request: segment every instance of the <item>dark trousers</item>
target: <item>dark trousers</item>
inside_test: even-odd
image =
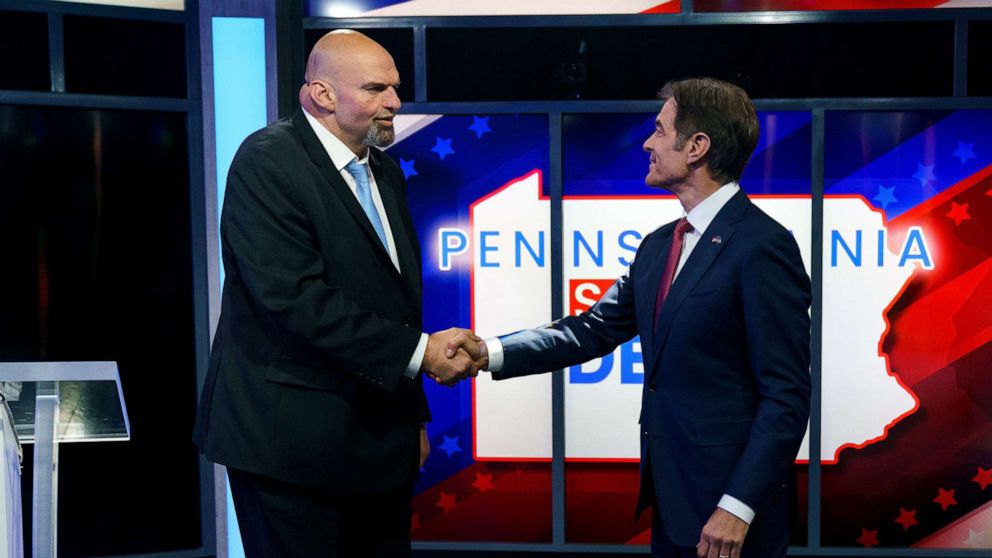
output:
[[[266,477],[229,468],[228,475],[246,558],[389,558],[410,556],[410,536],[412,488],[412,478],[399,489],[383,493],[361,493],[324,491],[303,487]]]

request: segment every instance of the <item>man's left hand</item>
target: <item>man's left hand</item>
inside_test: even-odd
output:
[[[421,426],[420,431],[420,451],[419,462],[420,468],[423,468],[426,461],[430,453],[430,448],[429,441],[426,430],[426,426]]]
[[[739,558],[743,542],[749,528],[748,524],[736,516],[718,506],[703,528],[697,547],[697,558]]]

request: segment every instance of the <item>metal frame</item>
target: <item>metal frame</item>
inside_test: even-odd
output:
[[[344,28],[413,28],[415,101],[405,103],[403,112],[421,114],[467,115],[474,114],[545,114],[549,117],[550,153],[548,178],[551,200],[552,315],[559,318],[563,313],[562,256],[562,120],[566,114],[656,112],[659,104],[652,100],[608,101],[428,102],[427,33],[428,28],[617,27],[831,23],[873,23],[939,21],[954,23],[953,97],[757,99],[754,104],[761,111],[804,111],[812,114],[811,194],[812,198],[812,277],[814,284],[812,315],[813,340],[811,373],[813,382],[809,467],[807,545],[790,548],[790,556],[824,557],[829,556],[859,557],[944,558],[985,556],[988,550],[933,550],[908,548],[864,549],[856,547],[822,547],[820,536],[821,475],[820,452],[821,381],[822,285],[824,165],[825,120],[827,111],[872,111],[992,109],[992,97],[967,97],[968,25],[971,20],[992,19],[992,9],[903,10],[807,12],[694,13],[692,0],[682,0],[679,14],[576,16],[425,17],[303,18],[302,30]],[[552,375],[552,543],[504,543],[414,542],[414,549],[437,552],[437,556],[471,552],[515,553],[644,554],[644,546],[608,544],[575,544],[565,541],[564,374],[559,370]],[[302,57],[294,62],[302,66]]]

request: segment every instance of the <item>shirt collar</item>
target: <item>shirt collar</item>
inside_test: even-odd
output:
[[[738,182],[731,182],[724,185],[701,202],[685,216],[695,231],[702,235],[716,216],[723,207],[740,189]]]
[[[352,161],[356,159],[356,155],[338,138],[326,128],[304,108],[303,113],[320,142],[329,156],[336,169],[340,172]],[[366,164],[368,160],[368,151],[366,151],[366,156],[357,159],[359,164]]]

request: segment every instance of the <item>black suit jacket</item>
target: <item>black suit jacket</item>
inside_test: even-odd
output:
[[[221,220],[222,252],[226,275],[220,316],[201,399],[193,438],[210,461],[301,485],[337,490],[384,491],[400,486],[416,470],[420,424],[430,419],[420,377],[410,380],[403,375],[421,335],[421,274],[419,244],[406,206],[404,175],[392,159],[372,148],[368,159],[388,217],[402,272],[397,271],[357,200],[340,175],[300,109],[296,113],[249,136],[239,148],[230,170]]]
[[[783,492],[808,423],[810,387],[810,285],[793,235],[755,206],[741,190],[727,202],[706,230],[674,282],[662,308],[656,333],[653,321],[656,300],[675,226],[671,222],[645,237],[631,267],[587,313],[562,319],[546,329],[520,332],[503,337],[505,367],[494,376],[499,379],[566,367],[609,353],[617,346],[640,333],[645,369],[641,416],[642,504],[653,489],[669,539],[682,546],[695,546],[704,524],[725,492],[758,512],[750,536],[785,537],[787,505]]]

